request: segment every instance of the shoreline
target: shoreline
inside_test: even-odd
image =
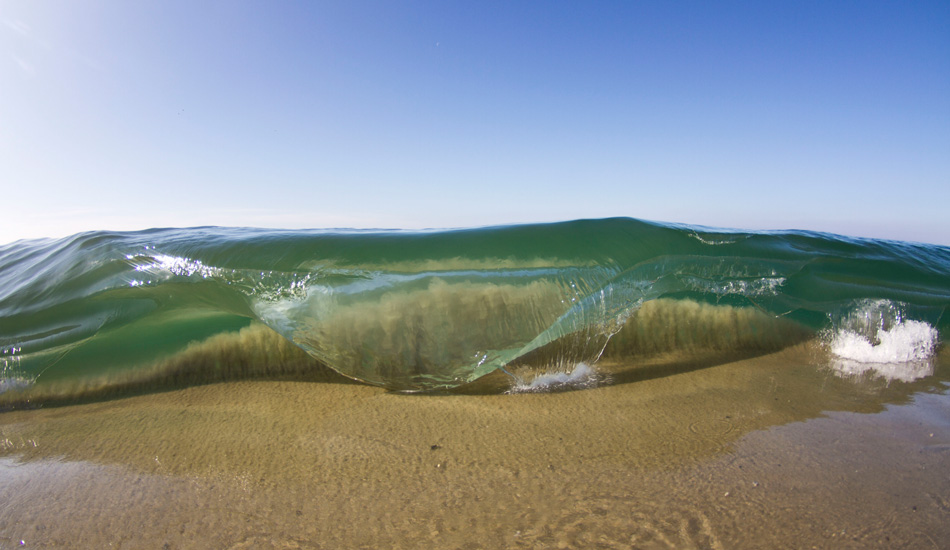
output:
[[[550,393],[405,395],[359,384],[253,380],[211,384],[92,403],[0,413],[0,548],[84,546],[179,548],[359,548],[386,545],[398,548],[528,548],[591,547],[762,548],[788,545],[823,548],[929,548],[950,535],[950,398],[947,394],[948,352],[940,351],[934,376],[914,384],[847,381],[807,363],[809,349],[800,346],[775,353],[708,367],[669,372],[583,390]]]

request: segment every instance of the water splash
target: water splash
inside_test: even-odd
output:
[[[590,388],[607,382],[606,377],[599,373],[592,367],[583,362],[578,364],[569,372],[542,372],[528,381],[515,377],[515,382],[508,393],[520,393],[549,392],[582,389]]]
[[[854,309],[836,324],[826,335],[828,349],[833,356],[832,367],[838,375],[848,377],[868,374],[881,377],[889,381],[895,380],[907,382],[931,375],[933,371],[932,361],[939,343],[939,333],[937,329],[924,321],[907,318],[905,305],[885,300],[867,300],[858,303]]]

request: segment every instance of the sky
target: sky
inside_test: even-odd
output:
[[[98,229],[121,230],[209,225],[297,228],[449,228],[620,216],[727,228],[817,230],[856,236],[950,244],[950,2],[765,2],[356,1],[0,0],[0,243]]]

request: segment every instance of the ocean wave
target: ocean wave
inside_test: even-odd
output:
[[[292,231],[216,228],[168,229],[129,233],[91,232],[56,241],[24,241],[0,247],[0,350],[5,350],[3,380],[22,380],[37,388],[120,385],[189,355],[190,346],[263,325],[294,350],[303,350],[313,365],[326,366],[348,377],[404,392],[458,387],[500,369],[519,374],[526,383],[543,375],[569,379],[581,363],[594,369],[600,356],[627,358],[673,350],[773,350],[799,342],[822,330],[835,358],[860,364],[911,363],[937,347],[950,317],[950,248],[925,245],[854,239],[804,232],[723,232],[625,219],[612,219],[437,232]],[[190,358],[175,369],[182,372],[216,369],[210,362]],[[6,394],[25,391],[11,382],[0,389]],[[246,351],[222,361],[240,363]]]

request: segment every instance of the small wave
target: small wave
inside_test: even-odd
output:
[[[508,393],[518,393],[547,392],[589,388],[599,385],[604,382],[604,377],[588,364],[582,362],[577,364],[571,372],[544,372],[536,376],[529,381],[518,379]]]
[[[524,380],[563,385],[577,364],[590,365],[599,358],[629,360],[660,353],[737,353],[774,351],[810,339],[821,329],[838,336],[834,349],[858,364],[908,363],[933,354],[937,329],[945,331],[950,313],[950,248],[854,239],[805,232],[744,232],[614,219],[434,232],[273,230],[236,228],[159,229],[133,233],[91,232],[56,241],[22,242],[0,248],[0,379],[9,394],[53,395],[55,387],[75,392],[98,393],[100,385],[141,385],[154,366],[156,378],[198,382],[232,376],[271,376],[283,372],[278,361],[248,362],[246,355],[258,353],[247,332],[237,340],[251,342],[254,349],[235,355],[182,353],[190,344],[261,321],[301,349],[293,363],[303,365],[303,355],[348,377],[400,391],[451,389],[503,369]],[[36,385],[27,391],[13,386],[20,377]],[[854,308],[856,300],[891,299]],[[548,382],[536,373],[561,372]],[[833,338],[821,338],[825,351]],[[266,348],[278,334],[267,334]]]

